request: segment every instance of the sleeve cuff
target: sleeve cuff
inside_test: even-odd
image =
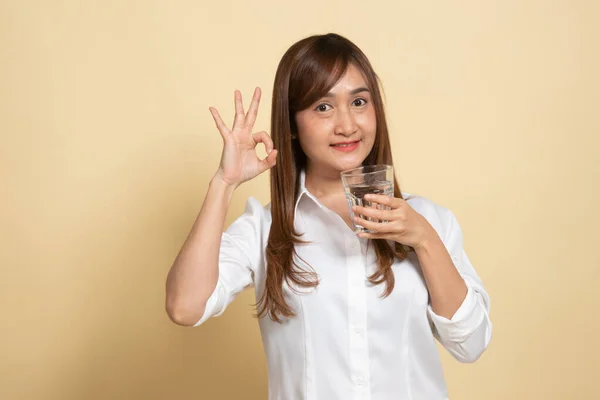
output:
[[[438,315],[437,316],[429,304],[428,308],[428,312],[436,328],[441,339],[454,342],[461,342],[467,339],[477,328],[485,317],[484,309],[479,304],[478,298],[479,294],[467,285],[467,295],[460,306],[450,320],[446,318]]]
[[[225,298],[225,290],[220,280],[218,280],[217,284],[214,291],[209,298],[206,304],[203,316],[198,322],[194,324],[194,328],[202,324],[211,317],[221,315],[225,311],[225,307],[223,307],[223,302]]]

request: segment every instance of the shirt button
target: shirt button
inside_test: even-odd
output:
[[[353,329],[353,333],[357,336],[361,336],[363,335],[363,331],[362,329],[358,327],[354,327]]]
[[[364,378],[360,376],[356,376],[355,378],[354,376],[354,381],[357,386],[361,386],[365,384],[365,380]]]

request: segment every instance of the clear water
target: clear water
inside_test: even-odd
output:
[[[356,206],[369,207],[380,209],[390,209],[390,207],[364,200],[364,196],[367,194],[379,194],[393,196],[393,182],[385,180],[383,181],[376,181],[368,183],[364,183],[349,185],[345,187],[346,197],[350,209],[351,217],[355,217],[351,207]],[[363,232],[370,232],[369,230],[360,225],[353,223],[356,233]],[[388,222],[368,217],[364,217],[367,221],[380,222]]]

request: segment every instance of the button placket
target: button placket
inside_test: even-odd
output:
[[[351,380],[354,388],[354,394],[353,399],[358,400],[370,399],[370,395],[369,380],[370,370],[368,350],[368,344],[366,334],[367,315],[366,278],[365,261],[361,250],[362,248],[357,237],[353,235],[350,237],[346,238],[346,245],[347,255],[346,262],[348,277],[348,292],[349,356],[351,376]]]

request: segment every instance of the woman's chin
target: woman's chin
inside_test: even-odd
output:
[[[317,172],[322,173],[326,171],[331,171],[327,173],[335,172],[336,173],[360,167],[366,158],[361,155],[354,154],[352,155],[347,155],[344,157],[339,157],[320,160],[322,162],[314,163],[312,168],[313,172]]]
[[[340,161],[337,163],[337,168],[340,172],[343,171],[361,167],[366,157],[355,157],[346,159],[342,160],[338,160]]]

